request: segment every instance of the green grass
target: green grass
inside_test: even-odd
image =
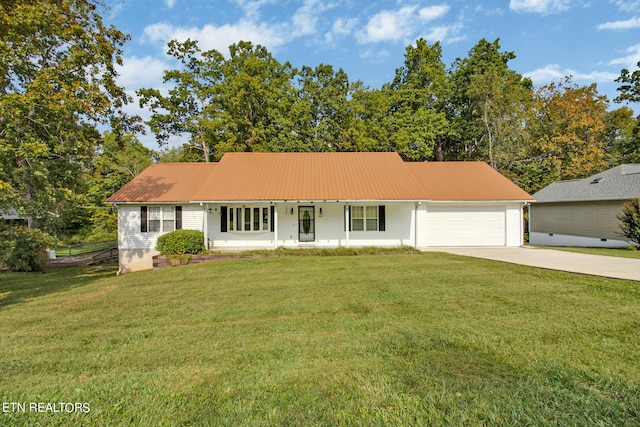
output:
[[[631,250],[623,248],[622,249],[612,248],[599,248],[577,247],[556,247],[540,246],[538,247],[549,249],[588,254],[608,256],[640,259],[640,250]]]
[[[421,251],[409,246],[389,247],[379,247],[368,246],[364,247],[354,247],[348,248],[344,247],[326,248],[295,248],[279,247],[275,249],[248,250],[240,251],[240,253],[268,256],[345,256],[368,255],[410,254],[417,254]],[[229,253],[229,251],[208,251],[212,254],[222,254]]]
[[[230,260],[113,277],[113,270],[74,269],[54,271],[44,275],[0,273],[0,399],[4,402],[88,402],[90,413],[0,413],[0,424],[61,425],[281,425],[638,425],[640,421],[640,289],[638,283],[562,273],[438,253],[414,255],[383,255],[340,257],[274,257]]]
[[[57,246],[54,248],[57,257],[76,256],[88,254],[101,251],[112,248],[117,247],[117,241],[103,241],[99,242],[94,242],[81,244],[71,245],[65,245]]]

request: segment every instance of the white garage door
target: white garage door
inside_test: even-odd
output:
[[[502,246],[506,244],[505,231],[506,212],[504,206],[428,206],[427,211],[427,246]]]

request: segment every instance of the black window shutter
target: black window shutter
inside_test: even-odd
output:
[[[140,209],[141,216],[140,231],[142,232],[146,232],[148,231],[147,224],[147,206],[141,206]]]
[[[182,206],[176,206],[175,209],[175,230],[182,229]]]
[[[221,209],[221,216],[220,214],[221,220],[221,232],[227,232],[227,207],[225,206],[223,206],[219,209]]]
[[[348,212],[349,221],[348,228],[349,226],[349,231],[351,231],[351,223],[350,206],[345,206],[345,215],[343,215],[343,220],[344,228],[345,232],[347,228],[346,220],[347,222],[347,214]]]
[[[273,232],[274,232],[275,228],[275,206],[272,205],[270,208],[270,231]]]
[[[379,205],[378,210],[379,230],[380,231],[386,231],[385,207],[384,205]]]

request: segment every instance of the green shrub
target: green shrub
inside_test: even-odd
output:
[[[620,222],[619,226],[624,236],[631,242],[640,247],[640,198],[636,199],[633,199],[624,204],[621,214],[620,212],[617,217]]]
[[[0,264],[4,265],[10,270],[16,272],[20,271],[24,272],[43,271],[48,263],[46,248],[53,247],[56,242],[54,238],[48,234],[40,230],[34,229],[29,229],[23,226],[12,226],[0,232],[0,239],[3,243],[0,247]]]
[[[163,235],[158,238],[157,249],[163,255],[199,254],[205,251],[203,246],[204,236],[202,232],[197,230],[187,230],[181,229]]]
[[[183,254],[181,255],[168,255],[168,261],[171,266],[174,266],[187,265],[190,263],[192,256],[191,254]]]

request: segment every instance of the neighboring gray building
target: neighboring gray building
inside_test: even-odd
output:
[[[625,202],[634,198],[640,198],[640,164],[624,164],[584,179],[555,182],[532,195],[535,200],[530,207],[530,245],[601,247],[625,247],[630,245],[621,233],[617,216]]]

